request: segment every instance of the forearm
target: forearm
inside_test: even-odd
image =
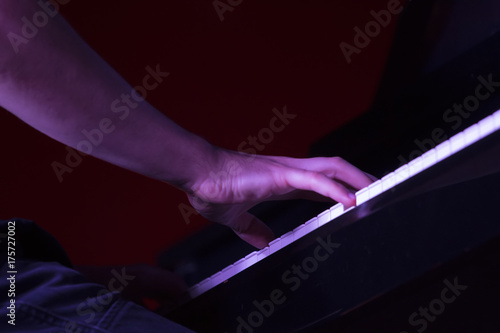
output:
[[[78,143],[90,140],[84,135],[96,129],[102,132],[102,141],[98,135],[91,147],[92,155],[119,166],[162,180],[189,191],[190,185],[204,167],[200,162],[210,158],[212,147],[204,140],[182,129],[145,101],[139,101],[139,96],[131,97],[132,87],[90,48],[86,45],[63,19],[58,14],[27,43],[19,45],[17,55],[7,37],[2,39],[0,62],[0,105],[13,113],[27,123],[53,138],[74,148],[84,149],[89,147]],[[23,23],[21,17],[32,17],[35,11],[40,10],[35,1],[11,1],[3,1],[0,9],[2,14],[1,33],[3,38],[10,32],[20,34]],[[152,65],[151,69],[157,72],[159,80],[168,79],[161,66]],[[149,82],[155,82],[153,77]]]
[[[132,88],[109,66],[83,42],[60,16],[55,17],[25,44],[19,45],[19,52],[15,53],[7,36],[10,31],[20,33],[23,23],[21,17],[31,17],[38,9],[35,0],[0,0],[0,105],[12,112],[29,124],[57,140],[75,148],[85,150],[81,142],[89,141],[88,132],[98,129],[103,133],[97,135],[91,148],[85,147],[96,157],[139,173],[165,181],[186,191],[195,208],[205,217],[230,227],[243,239],[261,249],[273,239],[271,229],[246,211],[262,201],[289,198],[291,193],[314,192],[342,203],[347,207],[355,205],[356,199],[352,191],[369,185],[373,180],[360,170],[339,158],[296,159],[271,156],[255,156],[219,149],[176,125],[146,102],[138,102],[125,99],[125,103],[133,102],[137,106],[118,105],[124,94],[130,94]]]

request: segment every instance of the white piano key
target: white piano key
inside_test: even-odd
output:
[[[451,149],[450,147],[450,143],[449,141],[445,141],[435,147],[436,151],[436,158],[437,162],[438,162],[450,156]]]
[[[214,286],[224,281],[222,279],[221,281],[222,271],[220,271],[211,276],[212,286]]]
[[[403,182],[409,178],[409,170],[408,165],[404,165],[400,167],[394,172],[394,175],[395,185],[399,184]]]
[[[293,235],[292,231],[290,231],[281,236],[281,248],[282,248],[293,242]]]
[[[201,294],[199,287],[200,283],[197,284],[189,288],[188,292],[191,298],[197,297],[197,296]]]
[[[198,287],[198,291],[200,294],[205,292],[212,288],[213,286],[213,284],[211,278],[209,277],[199,283]]]
[[[452,137],[449,141],[450,141],[450,145],[451,153],[452,154],[461,150],[466,146],[465,135],[463,132],[460,132]]]
[[[436,164],[437,159],[436,156],[436,150],[433,148],[425,153],[422,157],[423,163],[422,168],[423,170],[428,168]]]
[[[370,198],[373,198],[378,195],[382,192],[382,189],[381,180],[379,180],[369,185],[368,187]]]
[[[493,118],[493,121],[494,125],[497,130],[500,128],[500,111],[495,112],[492,116]]]
[[[252,265],[257,262],[257,251],[254,251],[245,257],[245,264],[247,268],[251,266]]]
[[[392,172],[388,174],[381,179],[382,185],[382,191],[386,191],[393,188],[395,184],[395,177],[394,172]]]
[[[311,219],[304,224],[305,228],[305,232],[307,233],[311,232],[316,229],[317,229],[318,225],[318,221],[317,217],[315,217]]]
[[[220,276],[221,282],[223,282],[229,279],[233,276],[236,275],[236,271],[234,265],[230,265],[221,271],[221,278]]]
[[[356,205],[358,206],[362,204],[370,199],[369,192],[368,188],[363,188],[356,193]]]
[[[465,130],[464,132],[466,145],[470,145],[480,139],[480,132],[478,124],[475,124]]]
[[[338,217],[344,213],[344,206],[341,204],[339,203],[337,204],[331,208],[330,209],[330,220],[332,220]]]
[[[356,194],[357,206],[367,201],[381,193],[403,182],[411,176],[420,172],[448,157],[453,153],[466,147],[483,137],[492,133],[500,128],[500,110],[489,117],[484,119],[477,124],[472,126],[407,164],[402,166],[382,179],[359,191]],[[304,224],[276,239],[270,243],[268,247],[258,252],[253,252],[217,273],[210,277],[202,281],[189,289],[189,294],[193,297],[200,295],[235,275],[268,256],[278,251],[282,248],[321,226],[337,218],[346,212],[355,208],[352,207],[344,211],[343,205],[339,203]]]
[[[293,232],[293,237],[294,241],[298,240],[300,238],[305,235],[305,225],[300,225],[294,229]]]
[[[266,247],[257,252],[257,261],[259,261],[270,255],[269,247]]]
[[[234,270],[234,274],[236,274],[246,269],[246,261],[244,257],[233,264]]]
[[[409,168],[409,176],[412,177],[422,171],[423,163],[421,156],[413,160],[408,164]]]
[[[321,226],[331,221],[330,214],[330,210],[326,210],[317,216],[318,220],[318,226]]]
[[[352,206],[346,209],[343,209],[341,215],[346,213],[350,211],[351,210],[355,209],[356,207],[354,206]]]
[[[481,137],[484,137],[490,134],[495,130],[494,121],[492,116],[490,116],[482,120],[478,123]]]
[[[278,238],[269,243],[270,253],[271,254],[275,253],[276,252],[281,249],[281,238]]]

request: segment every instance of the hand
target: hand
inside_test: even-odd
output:
[[[217,157],[207,173],[194,183],[188,197],[194,208],[202,215],[212,221],[220,223],[229,227],[241,238],[257,248],[263,248],[275,238],[270,228],[254,216],[247,212],[250,208],[263,201],[287,199],[302,197],[313,192],[322,196],[343,203],[346,207],[355,206],[355,197],[353,192],[367,186],[373,182],[374,178],[358,169],[339,157],[298,159],[285,157],[252,155],[224,150],[216,150]]]
[[[149,265],[145,264],[134,264],[136,265],[118,266],[79,266],[75,268],[90,281],[101,284],[108,287],[111,280],[116,280],[116,274],[126,275],[125,281],[126,283],[120,286],[121,295],[126,299],[142,305],[145,298],[152,299],[160,303],[161,307],[164,312],[181,302],[187,290],[187,286],[181,277],[167,270]]]

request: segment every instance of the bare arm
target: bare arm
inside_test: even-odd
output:
[[[22,16],[30,17],[41,8],[33,0],[7,0],[0,3],[1,21],[1,51],[0,104],[30,125],[51,137],[74,148],[83,140],[88,140],[82,132],[98,128],[103,119],[110,119],[111,123],[106,127],[114,130],[103,138],[102,144],[92,146],[92,155],[114,164],[173,184],[185,190],[189,189],[199,166],[198,159],[210,152],[210,145],[202,139],[182,129],[145,101],[139,103],[130,96],[131,86],[87,45],[79,37],[60,15],[56,16],[25,44],[19,44],[17,55],[8,36],[9,31],[21,35]],[[117,99],[122,100],[124,94],[129,95],[128,101],[137,105],[130,113],[123,112],[126,102],[112,103]],[[166,75],[161,66],[153,67],[161,81]],[[154,84],[156,79],[152,78],[147,83]]]
[[[21,17],[31,17],[39,8],[33,0],[1,0],[0,8],[0,105],[45,134],[69,146],[82,149],[78,144],[87,138],[83,133],[100,127],[103,121],[110,133],[105,136],[100,143],[92,147],[92,155],[113,164],[171,184],[186,192],[196,209],[211,220],[228,225],[242,238],[257,247],[263,247],[274,237],[268,227],[246,211],[254,205],[262,201],[278,198],[291,193],[296,189],[313,191],[350,206],[356,203],[351,193],[342,183],[358,190],[370,183],[371,179],[358,169],[338,158],[324,159],[297,159],[267,156],[255,156],[226,150],[213,146],[201,138],[181,128],[145,101],[138,103],[132,112],[120,111],[114,101],[131,92],[131,86],[88,46],[73,30],[61,16],[57,15],[27,43],[19,44],[19,52],[15,53],[9,33],[20,34],[23,23]],[[151,68],[161,80],[167,77],[160,67]],[[130,95],[128,102],[136,103]]]

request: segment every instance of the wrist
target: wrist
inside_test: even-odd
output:
[[[178,156],[175,161],[168,159],[165,162],[165,166],[164,170],[167,170],[166,174],[158,178],[180,189],[188,194],[192,194],[196,191],[197,187],[209,174],[213,173],[218,163],[222,149],[210,143],[204,139],[193,134],[185,140],[190,143],[186,145],[180,145],[176,148],[180,150],[176,156]]]

